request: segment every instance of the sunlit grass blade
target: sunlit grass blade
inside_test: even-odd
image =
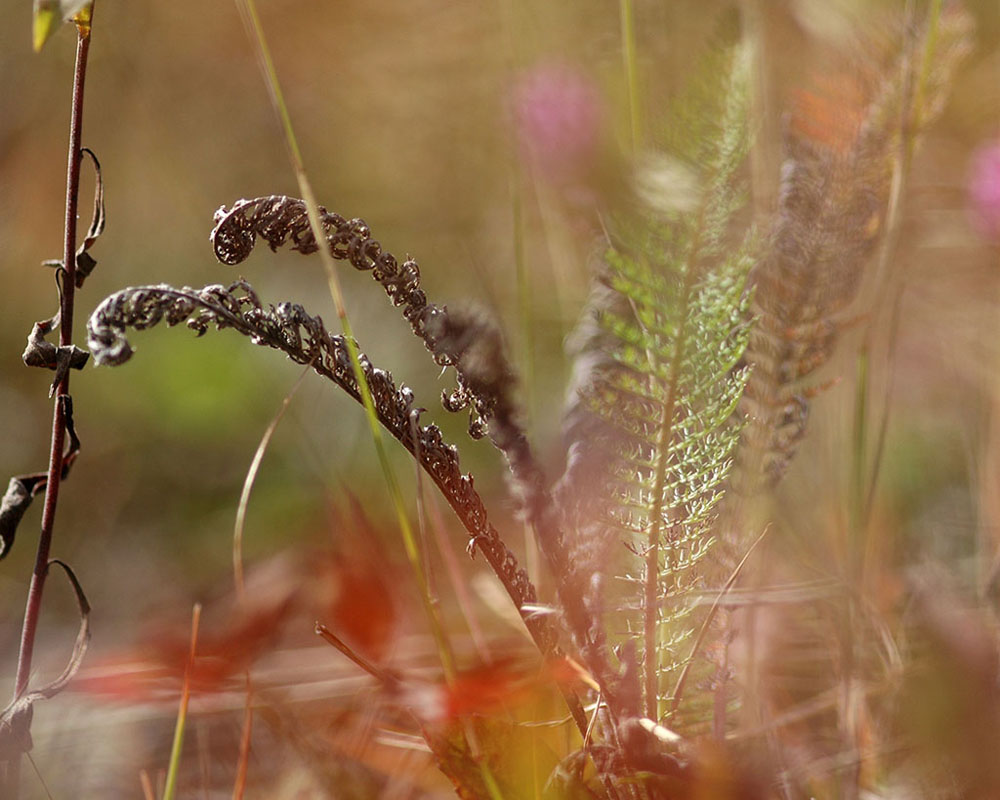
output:
[[[444,562],[460,610],[465,620],[478,655],[484,662],[488,663],[493,660],[490,649],[478,618],[467,582],[462,576],[456,552],[448,536],[444,521],[436,499],[433,494],[427,493],[430,523],[436,544]]]
[[[193,608],[189,655],[185,671],[177,719],[164,791],[162,800],[171,800],[175,797],[184,737],[190,694],[191,675],[193,670],[196,651],[201,612],[201,603],[196,603]]]
[[[238,599],[242,602],[245,598],[244,589],[244,575],[242,555],[246,514],[250,496],[264,455],[279,424],[298,390],[311,369],[309,364],[283,399],[281,406],[267,427],[256,450],[243,484],[234,525],[233,546],[233,563],[235,587]]]
[[[629,126],[631,151],[634,156],[639,150],[641,138],[641,113],[639,93],[635,17],[632,0],[619,0],[619,5],[623,66],[625,77],[628,100]]]

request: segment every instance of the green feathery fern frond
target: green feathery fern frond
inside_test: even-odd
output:
[[[607,419],[620,419],[626,429],[612,472],[614,501],[608,522],[622,533],[627,545],[645,564],[639,572],[635,563],[625,578],[642,592],[642,615],[628,620],[629,632],[642,637],[645,715],[658,720],[668,691],[667,675],[683,665],[682,649],[692,633],[686,621],[691,609],[686,597],[698,584],[698,565],[711,544],[716,505],[721,495],[741,427],[732,421],[749,373],[736,368],[747,342],[745,276],[752,262],[751,240],[730,257],[706,269],[696,227],[691,226],[687,246],[649,266],[616,252],[607,258],[617,288],[630,300],[636,319],[608,318],[607,324],[623,344],[618,356],[623,368],[610,375],[594,397],[594,411]],[[664,291],[649,294],[640,273],[659,268]]]
[[[643,698],[633,711],[660,720],[672,689],[670,676],[683,665],[692,631],[690,595],[699,582],[698,565],[711,546],[715,515],[742,426],[733,418],[749,374],[739,365],[748,339],[749,300],[745,283],[756,254],[756,238],[752,232],[732,246],[734,217],[745,201],[738,174],[748,149],[746,67],[741,51],[730,51],[714,87],[696,87],[697,99],[707,98],[684,117],[670,138],[672,171],[693,177],[694,199],[660,205],[619,236],[619,243],[606,255],[600,298],[595,309],[598,332],[589,357],[597,363],[579,393],[590,422],[576,424],[567,479],[577,462],[593,458],[601,464],[603,477],[574,494],[591,507],[595,498],[582,495],[597,486],[603,507],[599,527],[605,536],[615,536],[632,553],[623,578],[633,597],[624,604],[624,633],[638,639],[643,689],[624,687],[621,693]],[[574,498],[565,478],[560,496]]]

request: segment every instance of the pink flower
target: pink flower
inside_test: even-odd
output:
[[[973,155],[967,189],[974,223],[983,235],[1000,243],[1000,140],[979,148]]]
[[[590,168],[599,142],[601,125],[604,114],[600,92],[592,80],[582,72],[565,64],[550,63],[539,65],[524,73],[514,87],[513,110],[522,156],[541,176],[557,184],[574,183],[583,178]]]

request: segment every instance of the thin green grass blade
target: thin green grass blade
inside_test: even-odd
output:
[[[233,558],[234,580],[238,600],[242,603],[245,598],[243,560],[242,556],[246,514],[250,495],[256,480],[263,457],[278,426],[298,390],[311,369],[311,363],[303,371],[292,387],[283,399],[282,404],[266,428],[254,455],[243,484],[234,525],[233,544]]]
[[[174,800],[183,745],[190,694],[191,675],[197,646],[198,631],[200,623],[201,607],[200,603],[196,603],[193,608],[190,646],[189,655],[185,671],[180,702],[163,796],[162,800]]]

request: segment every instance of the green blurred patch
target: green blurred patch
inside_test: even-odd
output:
[[[246,338],[230,331],[212,332],[198,340],[192,332],[164,329],[135,333],[131,340],[137,352],[125,366],[103,369],[94,387],[104,408],[118,420],[120,426],[134,429],[149,425],[156,428],[160,436],[217,444],[224,442],[231,446],[247,433],[258,437],[294,378],[291,364],[286,375],[271,362],[282,362],[282,356],[255,348]],[[259,431],[253,420],[259,420]]]

